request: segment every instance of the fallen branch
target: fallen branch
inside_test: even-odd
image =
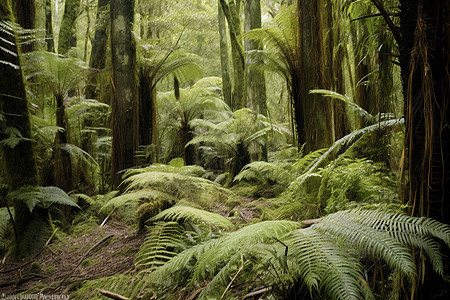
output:
[[[264,288],[247,294],[243,297],[243,299],[252,298],[250,297],[258,296],[267,292],[271,289],[268,288]]]
[[[126,297],[116,293],[109,291],[101,289],[98,289],[99,292],[103,295],[109,298],[119,300],[127,300],[130,299]]]
[[[109,235],[98,242],[87,251],[74,267],[73,267],[71,272],[50,292],[52,293],[56,291],[70,276],[72,276],[75,271],[78,267],[90,253],[93,250],[101,244],[110,238],[114,236],[113,234]]]
[[[312,225],[320,222],[323,218],[319,218],[317,219],[313,219],[305,220],[301,221],[302,227],[308,227]]]

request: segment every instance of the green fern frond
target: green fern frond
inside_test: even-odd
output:
[[[325,147],[324,149],[320,149],[310,153],[301,158],[296,162],[295,162],[293,166],[293,170],[295,170],[296,174],[302,174],[308,171],[308,167],[315,161],[321,157],[327,150]]]
[[[50,202],[50,203],[66,205],[75,207],[80,208],[68,194],[61,189],[57,187],[53,186],[46,186],[44,187],[39,187],[42,194],[42,196],[44,200],[44,202]]]
[[[72,159],[76,159],[82,162],[86,165],[93,165],[98,166],[97,162],[89,153],[77,146],[72,144],[64,144],[60,146],[63,150],[68,152]]]
[[[183,238],[183,230],[177,222],[158,222],[147,227],[148,235],[136,255],[135,262],[136,267],[140,269],[145,269],[145,271],[152,271],[162,265],[176,255],[179,250],[183,249],[184,245],[181,241]]]
[[[338,212],[328,216],[320,222],[314,226],[314,229],[335,239],[338,243],[342,243],[344,247],[352,248],[358,251],[361,251],[377,258],[381,258],[385,260],[391,268],[399,270],[413,282],[416,277],[416,270],[415,265],[408,248],[403,245],[396,239],[387,232],[379,231],[373,228],[359,222],[343,212]]]
[[[148,188],[156,189],[180,199],[185,198],[202,206],[207,208],[214,201],[222,203],[232,197],[235,197],[234,193],[229,190],[224,188],[218,184],[203,178],[201,178],[174,173],[156,172],[144,172],[127,178],[121,183],[126,186],[125,191],[129,191],[137,189]]]
[[[279,183],[286,183],[289,181],[290,177],[289,173],[283,168],[284,166],[280,164],[260,161],[256,161],[246,165],[241,171],[234,179],[234,181],[243,181],[241,180],[249,181],[253,181],[261,183],[271,182],[270,183],[276,182]]]
[[[98,279],[86,281],[82,284],[84,285],[74,293],[70,295],[70,299],[80,299],[101,300],[106,298],[98,290],[99,287],[106,290],[120,294],[131,299],[135,299],[147,292],[150,293],[149,287],[150,283],[148,277],[145,273],[139,273],[135,274],[119,274],[107,277],[103,277]]]
[[[187,206],[181,205],[177,205],[163,211],[157,215],[151,218],[150,221],[164,221],[189,222],[206,224],[207,226],[211,226],[219,229],[230,230],[234,228],[233,223],[228,219],[218,214],[195,208]]]
[[[163,290],[174,288],[179,284],[183,284],[189,281],[193,284],[198,283],[204,280],[213,278],[219,271],[223,274],[227,274],[234,264],[227,264],[235,254],[240,251],[246,251],[255,244],[273,241],[274,238],[280,238],[289,232],[299,227],[299,223],[287,221],[266,221],[256,224],[247,226],[237,231],[209,241],[194,246],[182,252],[162,266],[150,274],[156,284],[161,286]],[[220,276],[215,280],[220,280],[223,288],[227,285],[222,282],[227,276]]]
[[[153,189],[146,188],[141,190],[131,191],[113,198],[106,202],[101,208],[99,212],[105,215],[109,214],[113,211],[116,213],[118,218],[129,224],[132,224],[138,222],[138,211],[141,205],[147,203],[151,205],[151,208],[155,215],[163,209],[174,204],[177,199],[166,193]],[[146,213],[150,210],[147,206]]]
[[[0,207],[0,253],[4,250],[8,248],[10,243],[9,242],[7,236],[10,228],[9,227],[11,219],[7,209],[6,207],[2,207],[1,209]],[[14,208],[10,207],[11,214],[14,215]]]
[[[289,269],[294,277],[300,279],[300,281],[308,287],[311,293],[314,291],[321,292],[331,297],[331,299],[375,299],[367,285],[363,283],[362,269],[358,262],[353,258],[343,249],[334,243],[324,235],[312,228],[307,229],[299,229],[290,234],[286,242],[289,250],[288,261]]]

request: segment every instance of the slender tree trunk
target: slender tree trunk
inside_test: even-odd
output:
[[[247,54],[246,59],[247,70],[246,68],[247,99],[248,105],[256,112],[267,116],[266,90],[265,77],[263,71],[256,69],[250,67],[254,63]],[[261,11],[260,0],[247,0],[245,7],[245,32],[258,28],[261,28]],[[258,41],[252,40],[245,40],[245,49],[247,53],[253,50],[262,50],[262,46]]]
[[[138,134],[135,137],[135,150],[141,145],[152,145],[152,153],[148,160],[149,163],[154,163],[159,161],[159,156],[158,139],[159,135],[158,131],[157,120],[156,91],[153,81],[154,75],[152,72],[151,68],[145,66],[141,66],[138,72],[138,97],[134,120],[135,127],[134,131]]]
[[[227,104],[227,105],[231,107],[231,87],[232,89],[231,81],[229,73],[228,59],[228,47],[226,29],[226,23],[223,8],[219,0],[218,3],[218,23],[219,33],[220,51],[221,61],[222,83],[222,89],[224,100]]]
[[[237,110],[246,106],[245,85],[245,60],[242,40],[241,35],[241,30],[239,14],[240,6],[240,1],[230,0],[228,4],[223,0],[220,0],[225,15],[227,20],[230,35],[232,59],[234,72],[233,77],[232,103],[231,107],[233,110]]]
[[[69,142],[69,129],[65,112],[64,99],[64,95],[56,95],[56,125],[64,130],[56,132],[55,140],[55,144],[53,162],[54,175],[55,185],[67,192],[69,192],[73,189],[72,166],[71,158],[69,153],[65,147]]]
[[[106,51],[108,39],[107,29],[109,22],[110,17],[109,10],[109,4],[110,0],[99,0],[98,3],[96,25],[94,37],[92,44],[92,47],[90,59],[89,66],[94,69],[101,70],[105,68]],[[86,98],[91,99],[96,99],[98,94],[97,91],[97,80],[94,75],[86,88]]]
[[[113,81],[113,90],[114,98],[112,104],[112,125],[113,135],[112,158],[112,165],[113,187],[117,187],[120,182],[120,172],[125,169],[134,165],[133,158],[133,106],[135,105],[136,85],[135,78],[136,52],[135,43],[133,39],[132,33],[134,17],[134,0],[112,0],[110,5],[111,25],[111,38]]]
[[[73,35],[75,27],[75,22],[79,13],[80,3],[81,0],[66,0],[64,12],[59,34],[58,53],[64,55],[70,50],[73,44]]]
[[[54,52],[55,50],[54,45],[53,28],[52,13],[52,9],[51,0],[45,0],[45,16],[46,20],[45,23],[46,33],[47,51],[50,52]]]
[[[4,120],[0,123],[1,129],[0,136],[2,140],[9,138],[8,131],[15,130],[17,136],[22,138],[13,148],[7,145],[2,145],[3,165],[10,191],[13,191],[27,185],[36,186],[38,181],[35,159],[31,137],[31,128],[28,102],[24,84],[24,79],[20,65],[19,54],[20,52],[17,46],[17,41],[15,36],[2,29],[0,32],[0,45],[3,50],[0,50],[0,61],[9,63],[11,64],[0,63],[0,106]],[[23,238],[26,227],[30,220],[31,214],[26,204],[21,201],[14,202],[14,211],[15,215],[14,220],[18,236],[17,250],[20,249],[20,242]],[[14,21],[11,8],[11,0],[7,0],[0,3],[0,22],[6,22]]]

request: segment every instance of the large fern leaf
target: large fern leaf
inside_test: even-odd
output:
[[[181,241],[182,239],[183,230],[177,222],[159,222],[147,227],[148,232],[149,234],[140,248],[138,253],[136,254],[135,265],[139,268],[148,271],[152,271],[176,255],[177,251],[185,247]]]
[[[201,223],[210,226],[214,227],[218,229],[222,229],[229,230],[234,228],[233,223],[228,219],[218,214],[195,208],[183,205],[177,205],[163,211],[157,215],[150,219],[150,221],[165,221],[188,222]]]

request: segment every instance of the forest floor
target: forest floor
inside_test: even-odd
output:
[[[16,294],[26,291],[30,294],[69,294],[71,289],[79,282],[110,276],[116,274],[126,274],[134,269],[133,259],[144,239],[145,234],[139,234],[122,223],[110,221],[102,227],[97,227],[78,237],[68,236],[64,239],[51,242],[38,256],[21,263],[6,263],[0,265],[0,300],[6,295]]]
[[[102,227],[96,222],[87,220],[71,230],[72,234],[57,233],[40,252],[22,262],[0,262],[0,299],[4,299],[6,295],[11,295],[20,293],[31,294],[58,295],[67,295],[81,286],[85,280],[92,280],[119,274],[126,274],[134,270],[134,258],[145,238],[145,233],[138,233],[135,226],[130,226],[118,221],[109,221]],[[250,205],[255,199],[240,196],[242,203],[231,210],[224,205],[214,203],[210,210],[231,218],[233,222],[246,223],[259,216],[258,209]]]

